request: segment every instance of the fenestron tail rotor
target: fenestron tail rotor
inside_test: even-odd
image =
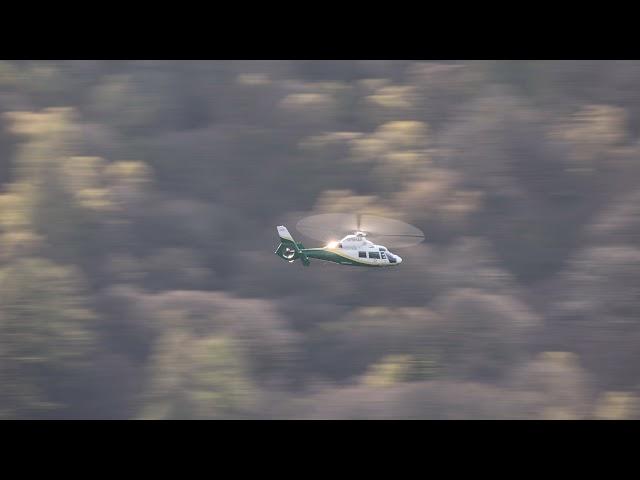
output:
[[[416,227],[407,223],[397,220],[373,215],[356,213],[352,214],[329,213],[309,216],[300,220],[297,225],[297,229],[304,235],[315,240],[324,241],[337,240],[345,235],[357,232],[362,232],[366,234],[368,240],[385,245],[391,248],[403,248],[419,244],[425,239],[424,233]]]

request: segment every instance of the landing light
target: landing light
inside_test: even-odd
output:
[[[336,248],[338,244],[338,242],[334,241],[332,241],[327,244],[327,248]]]

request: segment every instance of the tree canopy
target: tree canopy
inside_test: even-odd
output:
[[[640,279],[640,133],[639,61],[0,61],[0,418],[211,418],[639,418],[640,322],[637,316]],[[278,243],[275,226],[286,224],[297,241],[315,245],[293,228],[302,215],[361,210],[414,223],[426,233],[427,242],[402,252],[401,268],[362,271],[314,261],[310,268],[284,262],[273,254]]]

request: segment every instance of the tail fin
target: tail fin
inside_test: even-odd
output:
[[[310,262],[307,257],[302,251],[304,247],[303,243],[298,243],[297,244],[285,226],[277,226],[277,230],[281,242],[276,251],[275,254],[288,261],[291,263],[300,258],[304,265],[308,266]]]
[[[295,242],[288,230],[285,226],[277,226],[277,228],[278,234],[282,242],[286,242],[293,243],[295,246]]]

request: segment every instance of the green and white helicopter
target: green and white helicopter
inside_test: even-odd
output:
[[[389,251],[386,245],[394,249],[417,245],[425,239],[423,232],[416,227],[400,221],[367,214],[350,214],[330,213],[310,216],[298,221],[297,228],[300,232],[311,239],[329,242],[323,247],[305,248],[303,244],[295,241],[285,226],[276,226],[281,243],[274,253],[290,263],[298,259],[307,267],[310,263],[310,259],[316,259],[344,265],[374,267],[397,266],[403,261],[400,256]],[[347,232],[354,232],[345,236],[339,241],[334,240]],[[377,244],[384,241],[385,245]]]

